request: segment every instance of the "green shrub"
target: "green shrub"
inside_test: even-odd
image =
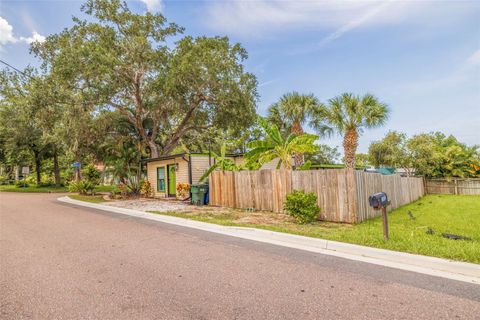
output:
[[[134,195],[134,196],[142,194],[141,193],[141,183],[140,183],[133,179],[130,179],[126,185],[128,195]]]
[[[25,177],[24,178],[26,183],[29,184],[33,185],[37,183],[36,176],[35,174],[30,174]]]
[[[23,180],[18,180],[15,182],[15,186],[20,188],[21,187],[29,187],[29,183],[28,185],[27,181]]]
[[[82,171],[83,177],[83,179],[89,182],[94,184],[95,186],[99,184],[100,182],[101,173],[98,169],[97,170],[93,164],[90,164],[86,166],[85,167]]]
[[[9,184],[9,180],[10,180],[8,176],[9,175],[4,174],[2,175],[0,175],[0,185],[7,185]]]
[[[55,185],[55,179],[53,175],[51,174],[46,173],[42,173],[41,176],[41,185],[44,186],[51,186]]]
[[[316,205],[317,198],[314,193],[306,193],[301,190],[296,190],[291,193],[287,195],[286,200],[284,205],[284,209],[288,214],[292,216],[296,219],[297,223],[302,224],[309,223],[316,220],[320,212],[320,208]]]
[[[80,180],[82,181],[75,182],[71,182],[69,186],[69,191],[72,192],[77,192],[83,195],[92,194],[93,194],[94,190],[96,186],[95,184],[89,181],[85,180]]]

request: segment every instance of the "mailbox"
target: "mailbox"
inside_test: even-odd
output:
[[[379,209],[388,205],[388,198],[386,193],[382,192],[378,193],[377,193],[369,197],[369,205],[375,209]]]

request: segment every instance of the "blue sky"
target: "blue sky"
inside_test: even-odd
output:
[[[260,100],[257,111],[261,114],[284,93],[294,90],[305,93],[313,93],[323,101],[343,92],[373,93],[390,106],[391,116],[386,126],[365,132],[361,138],[359,151],[366,152],[371,141],[380,139],[388,130],[398,130],[411,135],[422,132],[439,131],[454,135],[468,144],[480,144],[480,1],[256,1],[180,1],[141,0],[128,2],[131,8],[139,13],[148,10],[162,12],[169,20],[187,28],[185,34],[198,35],[227,35],[233,41],[241,43],[249,52],[246,68],[258,77]],[[72,15],[81,16],[79,8],[83,1],[1,0],[0,5],[0,58],[18,67],[39,63],[28,53],[29,42],[60,31],[71,24]],[[341,146],[341,138],[335,137],[321,141],[334,146]]]

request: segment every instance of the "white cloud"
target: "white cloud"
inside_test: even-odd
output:
[[[9,43],[14,43],[18,41],[13,35],[13,27],[9,24],[7,20],[1,17],[0,18],[0,49],[5,45]]]
[[[42,42],[45,41],[45,37],[37,32],[33,30],[31,37],[15,37],[13,33],[13,28],[6,19],[0,17],[0,50],[2,50],[3,46],[9,43],[25,43],[29,44],[36,41]]]
[[[269,80],[262,82],[258,84],[258,87],[262,87],[267,86],[280,80],[281,79],[277,78],[275,79]]]
[[[207,1],[203,22],[214,31],[245,38],[260,37],[272,35],[278,36],[287,31],[296,30],[302,32],[318,32],[318,40],[313,40],[308,51],[315,50],[329,43],[358,28],[378,27],[401,24],[417,25],[417,30],[424,30],[433,25],[437,27],[461,19],[466,15],[471,15],[478,11],[478,3],[457,1],[434,1],[374,0],[352,0],[346,1],[338,0],[284,1],[266,0],[233,0],[229,1]]]
[[[145,3],[147,7],[147,10],[153,12],[158,12],[162,10],[162,1],[160,0],[140,0]]]
[[[206,10],[207,19],[204,20],[213,28],[241,36],[249,36],[263,34],[275,30],[282,30],[299,27],[318,27],[323,29],[334,28],[344,28],[335,34],[331,38],[338,37],[359,25],[369,22],[380,24],[388,22],[399,21],[405,13],[404,8],[408,6],[405,1],[366,1],[362,0],[348,1],[329,0],[317,1],[276,1],[264,0],[250,1],[235,0],[231,1],[215,1],[210,3]],[[384,9],[387,5],[392,8],[380,16],[375,14]]]
[[[29,44],[30,44],[33,42],[44,42],[46,38],[44,37],[46,36],[41,35],[35,31],[33,31],[31,36],[29,37],[20,37],[20,41],[23,41]]]
[[[476,51],[467,59],[467,63],[470,65],[480,65],[480,49]]]
[[[328,35],[320,41],[319,46],[323,46],[339,38],[344,34],[362,25],[367,23],[388,7],[388,6],[392,4],[392,1],[387,1],[382,3],[377,6],[370,9],[364,14],[360,15],[359,17],[355,18]]]

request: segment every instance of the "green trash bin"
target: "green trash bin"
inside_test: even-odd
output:
[[[191,201],[194,205],[198,204],[200,199],[199,196],[199,186],[195,184],[192,184],[191,187],[190,191],[191,193]]]
[[[190,190],[192,195],[191,200],[192,198],[192,204],[197,205],[204,205],[205,201],[205,196],[208,191],[208,185],[204,184],[192,184],[191,188]]]

